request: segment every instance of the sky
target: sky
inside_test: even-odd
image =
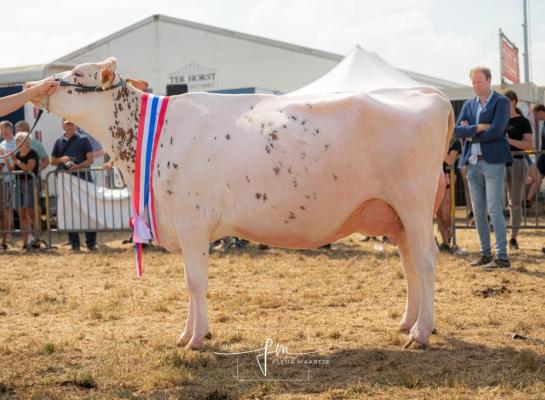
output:
[[[374,51],[394,66],[469,85],[468,72],[473,66],[483,65],[491,67],[494,83],[499,83],[499,46],[498,29],[502,30],[519,48],[522,81],[524,79],[523,54],[523,0],[223,0],[140,0],[124,1],[102,0],[14,1],[2,1],[3,22],[0,26],[0,47],[4,53],[0,68],[25,65],[46,63],[80,48],[154,14],[161,14],[345,55],[357,44],[367,50]],[[545,0],[528,0],[530,21],[530,81],[545,86]]]

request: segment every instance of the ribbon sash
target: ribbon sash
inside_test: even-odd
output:
[[[135,244],[137,276],[141,277],[143,273],[142,264],[142,243],[148,243],[152,238],[159,243],[155,215],[155,206],[153,196],[153,175],[156,152],[164,121],[169,97],[144,93],[142,97],[137,137],[133,203],[133,215],[131,219],[131,226],[133,230],[133,240]]]

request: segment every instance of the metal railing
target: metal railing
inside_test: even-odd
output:
[[[46,213],[48,246],[52,245],[52,233],[75,232],[116,232],[130,230],[129,221],[131,214],[131,207],[130,194],[126,185],[119,187],[119,179],[114,179],[114,171],[100,168],[88,168],[73,171],[63,170],[55,170],[48,173],[45,179],[45,187]],[[94,184],[98,181],[101,185]]]

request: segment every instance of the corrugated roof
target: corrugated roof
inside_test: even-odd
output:
[[[62,68],[71,69],[74,65],[54,62],[52,63],[21,66],[4,68],[0,68],[0,85],[4,86],[20,84],[24,82],[43,79],[50,74],[50,70],[56,68]]]
[[[132,31],[154,22],[164,22],[222,35],[262,44],[295,52],[307,54],[336,61],[340,61],[343,57],[340,55],[284,42],[220,28],[204,24],[163,15],[156,14],[142,20],[77,50],[66,55],[56,60],[61,62],[71,59],[107,43]]]

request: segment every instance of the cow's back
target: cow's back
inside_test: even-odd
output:
[[[194,208],[214,216],[219,235],[240,233],[244,236],[279,237],[292,237],[296,248],[304,241],[319,242],[325,231],[333,231],[367,199],[392,197],[401,184],[434,167],[440,168],[445,137],[449,103],[436,91],[425,89],[411,89],[321,96],[289,97],[262,95],[234,95],[188,94],[171,101],[168,113],[170,135],[178,146],[167,146],[162,158],[176,163],[178,167],[157,178],[157,185],[174,186],[180,194],[170,201],[172,209],[179,208],[179,201],[187,203],[187,210]]]

